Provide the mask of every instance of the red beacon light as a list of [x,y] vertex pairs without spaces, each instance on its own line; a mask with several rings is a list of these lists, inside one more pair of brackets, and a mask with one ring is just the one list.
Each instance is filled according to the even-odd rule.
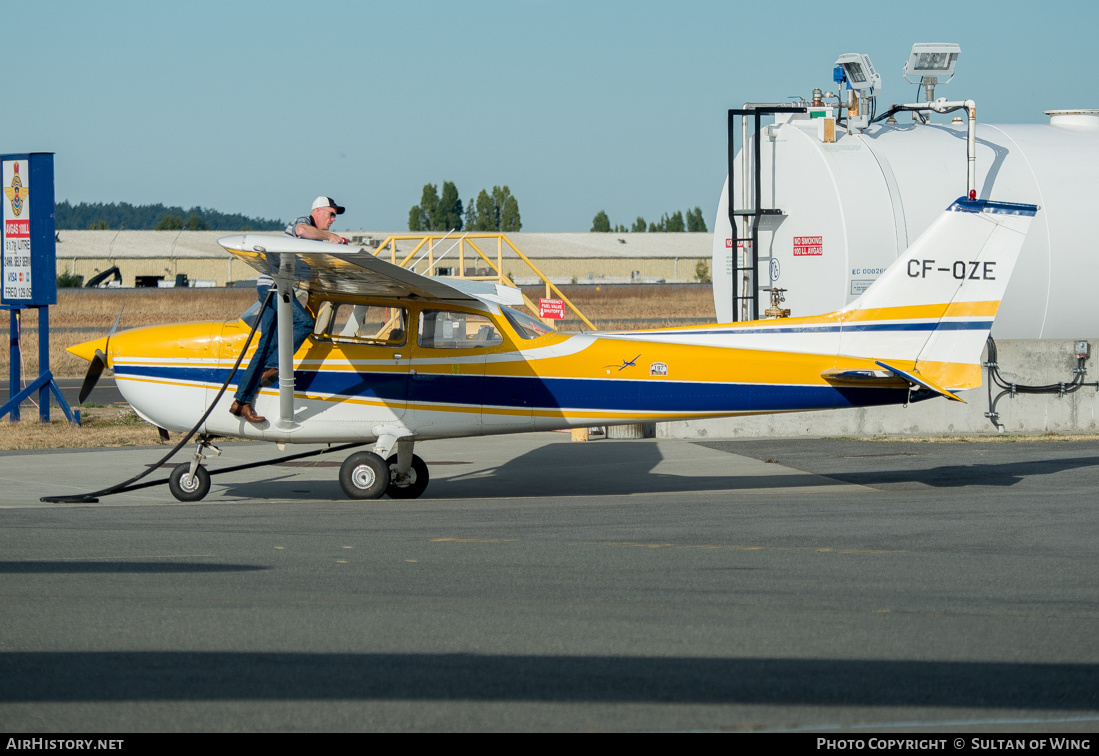
[[975,200],[977,196],[977,193],[975,189],[971,189],[969,192],[969,199],[971,200]]

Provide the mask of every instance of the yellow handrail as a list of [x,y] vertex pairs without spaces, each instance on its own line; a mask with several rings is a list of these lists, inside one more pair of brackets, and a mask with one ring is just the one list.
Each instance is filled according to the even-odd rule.
[[[388,236],[378,247],[373,255],[378,256],[389,247],[391,263],[406,268],[415,255],[427,244],[427,274],[434,270],[435,264],[449,253],[452,245],[436,260],[435,255],[435,243],[449,240],[454,241],[458,248],[458,275],[454,277],[472,280],[486,280],[517,288],[503,273],[503,243],[507,244],[546,285],[546,298],[553,291],[591,330],[598,330],[578,309],[534,264],[504,233],[467,233],[455,238],[452,231],[445,234],[413,234]],[[465,248],[467,244],[495,271],[495,275],[479,276],[465,276]],[[473,240],[496,240],[497,246],[495,263]],[[414,247],[398,263],[397,256],[397,241],[417,241]],[[524,293],[523,301],[536,316],[540,311]],[[413,267],[423,260],[422,253],[413,263]],[[542,320],[551,327],[556,327],[548,318]]]

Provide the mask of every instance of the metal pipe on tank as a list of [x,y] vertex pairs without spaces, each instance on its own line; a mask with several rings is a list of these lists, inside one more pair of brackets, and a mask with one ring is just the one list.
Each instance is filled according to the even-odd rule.
[[968,115],[967,151],[968,155],[967,196],[971,199],[976,199],[976,106],[974,100],[966,100],[965,104]]
[[941,113],[963,107],[967,112],[968,117],[967,124],[967,179],[966,196],[972,199],[976,199],[976,105],[974,100],[950,101],[941,98],[933,103],[929,103],[923,107]]
[[756,109],[783,108],[802,107],[807,104],[803,99],[801,102],[775,102],[771,103],[757,102],[745,102],[742,107],[743,110]]
[[965,109],[968,115],[967,128],[967,179],[966,196],[972,199],[976,199],[976,105],[974,100],[954,101],[948,101],[944,97],[932,103],[915,103],[893,106],[892,111],[906,110],[917,111],[929,110],[934,112],[943,113],[959,109]]

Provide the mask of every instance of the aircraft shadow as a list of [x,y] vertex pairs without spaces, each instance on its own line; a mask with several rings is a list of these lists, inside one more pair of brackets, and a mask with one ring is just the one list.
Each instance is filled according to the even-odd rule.
[[[650,443],[601,441],[593,444],[550,444],[512,459],[497,467],[443,478],[433,478],[423,499],[464,499],[509,496],[517,497],[619,495],[638,493],[673,493],[768,488],[772,489],[844,484],[812,475],[777,474],[768,476],[748,475],[682,476],[652,472],[664,459],[657,445]],[[238,484],[215,477],[215,482],[224,485],[224,495],[246,498],[315,499],[320,498],[345,499],[337,481],[337,470],[331,469],[332,481],[284,482],[266,481]],[[423,452],[431,470],[431,451]]]
[[601,441],[594,444],[552,444],[517,457],[491,470],[459,475],[432,482],[425,496],[436,498],[475,498],[488,496],[579,496],[695,492],[722,490],[777,489],[841,484],[812,475],[739,475],[735,474],[694,476],[668,474],[653,471],[664,459],[657,444],[647,443]]
[[1048,454],[1049,448],[1046,444],[1010,451],[1011,460],[1006,462],[958,464],[959,459],[976,458],[978,453],[986,453],[989,448],[966,444],[959,445],[895,444],[896,453],[866,454],[868,448],[882,448],[859,441],[828,442],[827,454],[816,453],[813,446],[803,443],[792,448],[779,441],[761,441],[718,440],[691,442],[699,446],[729,453],[777,458],[780,464],[847,483],[874,487],[908,483],[919,483],[932,487],[960,488],[967,486],[1003,487],[1015,485],[1029,478],[1099,467],[1099,455],[1035,459],[1026,459],[1024,455],[1031,451]]
[[0,652],[0,702],[263,700],[381,700],[490,701],[877,706],[928,706],[1027,709],[1094,710],[1099,707],[1099,664],[829,660],[822,659],[492,655],[488,654],[205,652],[140,652]]
[[0,574],[81,574],[98,573],[102,574],[121,573],[198,573],[241,572],[267,570],[269,567],[239,564],[216,564],[155,561],[75,561],[0,561]]
[[1042,460],[994,464],[953,465],[911,470],[881,470],[857,472],[828,472],[827,476],[836,480],[860,485],[873,486],[895,483],[916,482],[935,487],[994,486],[998,487],[1013,486],[1029,477],[1055,474],[1071,470],[1099,466],[1099,456],[1051,460]]
[[[585,444],[550,444],[512,459],[497,467],[432,479],[423,499],[467,499],[491,497],[559,497],[753,490],[795,490],[808,487],[855,485],[888,489],[899,484],[917,483],[936,488],[962,488],[972,486],[1009,487],[1030,478],[1099,466],[1099,456],[1095,456],[989,464],[981,463],[898,469],[900,464],[918,465],[933,462],[925,456],[889,458],[890,469],[844,470],[849,459],[780,459],[779,464],[811,474],[744,475],[740,474],[690,476],[667,474],[653,471],[664,460],[657,444],[648,443],[602,441]],[[215,476],[215,482],[222,485],[224,495],[247,499],[342,500],[346,498],[338,486],[336,468],[331,468],[331,480],[297,480],[292,476],[240,484]],[[698,444],[735,454],[748,449],[727,450],[717,443]],[[430,450],[425,458],[431,468]]]

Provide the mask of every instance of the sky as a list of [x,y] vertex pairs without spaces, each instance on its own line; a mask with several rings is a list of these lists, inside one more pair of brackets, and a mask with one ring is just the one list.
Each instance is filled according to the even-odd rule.
[[315,195],[329,195],[348,208],[334,229],[402,231],[425,183],[455,182],[463,201],[494,185],[507,185],[518,200],[524,231],[588,231],[598,210],[624,225],[699,206],[711,228],[726,170],[726,111],[749,101],[780,101],[833,88],[832,64],[844,52],[867,52],[884,80],[878,106],[915,100],[917,90],[900,75],[914,42],[957,42],[962,46],[956,77],[936,95],[977,101],[979,121],[990,123],[1045,123],[1044,109],[1099,107],[1098,2],[1028,2],[801,2],[549,0],[405,0],[311,3],[190,0],[183,3],[0,0],[4,29],[4,100],[1,153],[55,152],[56,200],[195,206],[285,221],[307,212]]

